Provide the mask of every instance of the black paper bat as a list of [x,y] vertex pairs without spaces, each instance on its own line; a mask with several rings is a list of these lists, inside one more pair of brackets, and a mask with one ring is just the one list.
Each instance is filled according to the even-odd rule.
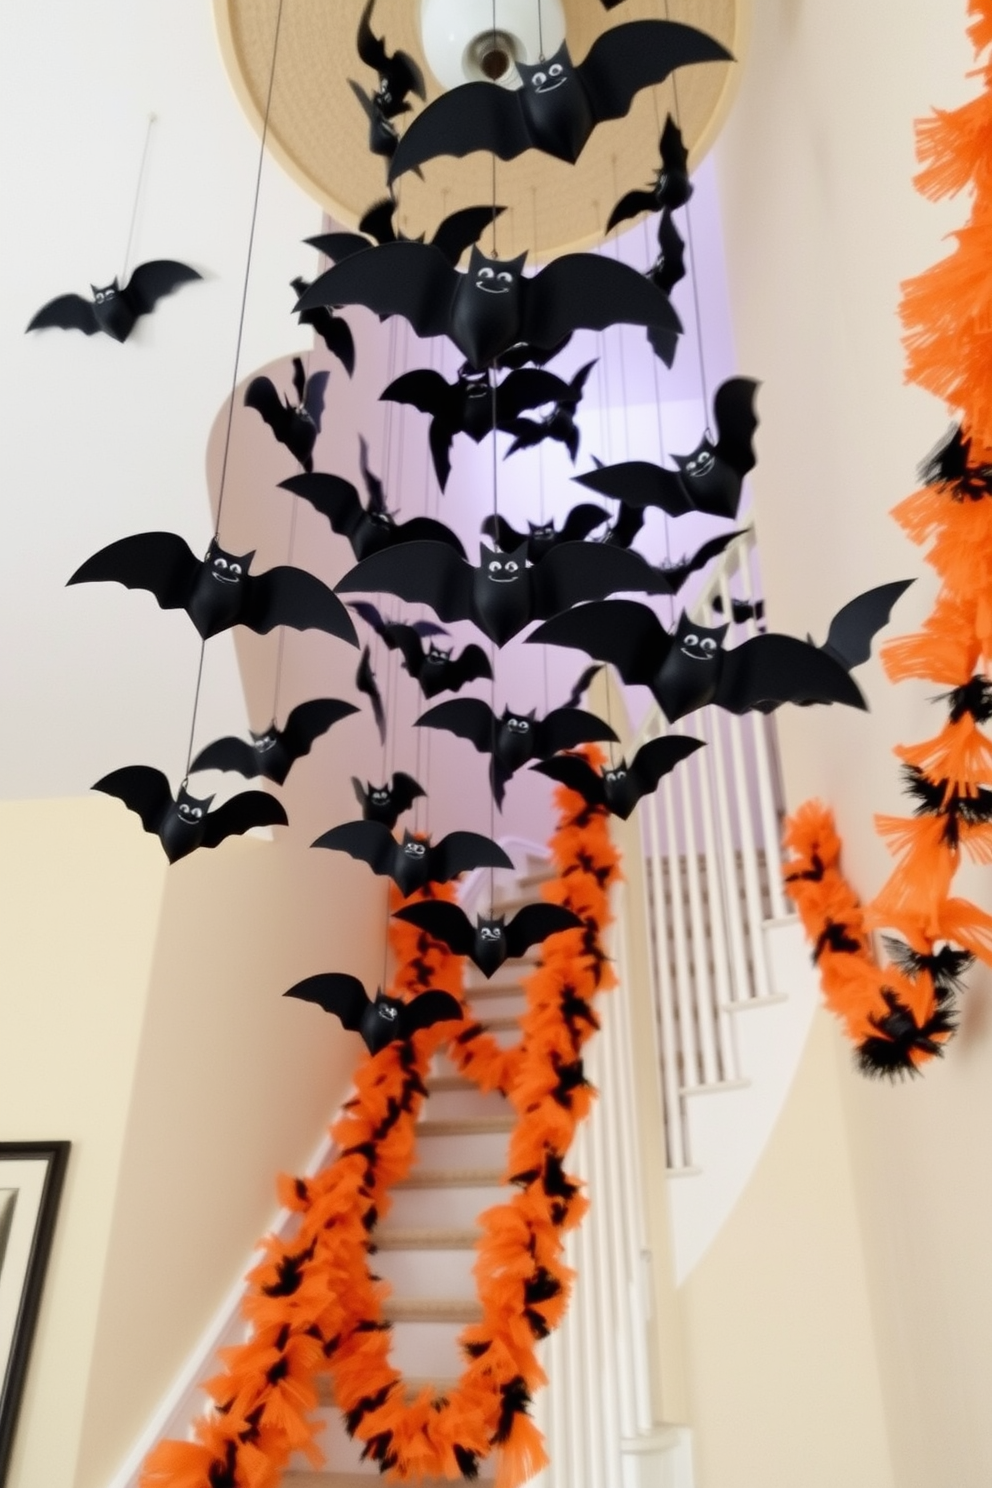
[[625,821],[630,816],[641,798],[654,792],[663,776],[703,745],[704,741],[682,736],[672,735],[651,741],[640,748],[628,766],[622,757],[619,762],[596,770],[580,755],[563,755],[535,764],[531,768],[561,783],[581,796],[591,806],[603,807]]
[[611,29],[597,38],[583,62],[575,65],[564,43],[552,57],[535,65],[517,64],[523,87],[511,91],[488,82],[468,83],[441,95],[413,120],[394,155],[389,173],[390,181],[440,155],[462,156],[483,150],[508,161],[533,148],[574,164],[597,124],[626,116],[638,91],[663,82],[677,68],[698,63],[733,60],[730,53],[714,39],[695,28],[674,22],[646,19]]
[[424,696],[430,698],[446,691],[458,692],[467,682],[481,678],[492,679],[490,660],[480,646],[471,644],[457,656],[438,647],[432,642],[424,650],[423,637],[445,633],[442,628],[424,621],[407,624],[386,622],[373,605],[362,602],[352,602],[350,606],[372,625],[388,647],[400,651],[405,669],[417,681]]
[[571,509],[560,529],[552,522],[536,524],[528,522],[528,534],[519,533],[501,516],[489,515],[482,524],[482,533],[495,542],[504,553],[514,552],[525,545],[528,560],[535,564],[556,546],[564,542],[582,541],[594,530],[609,520],[606,510],[589,503],[584,503]]
[[281,487],[310,502],[329,522],[333,530],[348,539],[358,561],[378,551],[412,541],[431,541],[446,544],[464,558],[464,550],[457,536],[444,524],[426,517],[417,517],[405,523],[398,523],[387,507],[382,483],[369,469],[367,443],[360,437],[361,468],[369,502],[365,507],[354,485],[340,477],[320,472],[293,476],[279,483]]
[[544,418],[537,420],[520,417],[510,420],[505,430],[515,436],[514,441],[507,452],[508,457],[523,448],[532,448],[548,439],[565,444],[573,463],[577,456],[581,436],[574,417],[581,400],[588,375],[595,363],[590,361],[578,371],[560,396],[554,400],[554,406]]
[[618,739],[612,728],[600,718],[581,709],[569,707],[555,709],[543,719],[537,719],[535,709],[527,714],[514,713],[506,708],[498,719],[488,704],[479,699],[455,699],[437,705],[416,719],[416,726],[444,729],[471,741],[478,751],[490,755],[490,783],[497,806],[501,809],[507,782],[516,771],[534,759],[545,759],[554,754],[582,743]]
[[262,733],[251,732],[251,744],[235,736],[224,737],[208,745],[196,756],[190,767],[192,772],[210,769],[235,771],[248,778],[264,777],[280,785],[284,783],[296,760],[309,753],[315,741],[340,720],[359,711],[355,705],[338,699],[323,698],[300,703],[289,714],[284,728],[279,731],[274,722]]
[[394,917],[415,925],[433,938],[447,945],[454,954],[470,958],[488,980],[507,959],[522,958],[531,946],[542,943],[551,935],[584,926],[581,918],[562,906],[540,903],[523,906],[507,924],[504,916],[484,918],[478,915],[475,927],[461,908],[454,904],[438,900],[424,900],[396,911]]
[[424,77],[418,63],[406,52],[398,50],[391,55],[387,50],[384,38],[376,37],[371,28],[371,17],[375,0],[367,0],[360,19],[357,37],[357,51],[362,62],[378,74],[378,86],[373,99],[387,118],[393,118],[410,110],[406,97],[411,91],[422,100],[426,97]]
[[644,212],[659,212],[678,209],[689,201],[693,191],[688,172],[688,155],[680,129],[669,113],[660,137],[659,148],[661,163],[653,185],[649,190],[633,190],[625,194],[612,210],[606,229],[607,234],[621,222],[635,217]]
[[[373,205],[360,220],[358,233],[341,232],[317,235],[304,240],[336,263],[379,244],[414,241],[397,232],[393,223],[397,204],[388,196]],[[430,243],[441,252],[453,269],[468,248],[477,241],[482,232],[506,210],[503,206],[482,206],[461,209],[442,220]]]
[[73,294],[60,295],[45,305],[33,316],[27,327],[28,331],[51,327],[81,330],[88,336],[101,331],[121,343],[128,339],[138,318],[153,312],[159,299],[171,293],[184,283],[201,279],[201,275],[189,266],[173,260],[153,260],[136,267],[125,287],[120,287],[116,277],[109,286],[91,286],[92,300]]
[[369,125],[368,146],[371,153],[390,161],[398,147],[399,135],[394,125],[373,96],[368,95],[354,80],[348,79],[349,86],[366,116]]
[[721,384],[714,397],[714,417],[718,438],[714,445],[707,431],[691,455],[674,457],[677,471],[638,461],[603,467],[574,478],[580,483],[602,495],[607,495],[636,507],[657,506],[673,517],[696,511],[727,518],[735,518],[740,501],[744,476],[756,465],[752,438],[758,423],[753,404],[758,385],[753,379],[733,378]]
[[662,327],[678,334],[682,325],[667,298],[631,267],[593,253],[565,254],[531,277],[522,274],[526,253],[514,259],[487,258],[473,245],[467,273],[452,268],[437,247],[399,241],[358,253],[323,273],[300,300],[297,311],[324,305],[363,305],[380,315],[403,315],[419,336],[448,335],[474,369],[482,369],[520,342],[543,348],[556,347],[570,332],[582,328],[601,330],[620,323]]
[[329,371],[319,371],[307,379],[301,358],[295,356],[293,382],[298,401],[293,405],[287,398],[281,399],[272,381],[264,376],[254,378],[245,391],[244,404],[258,411],[278,442],[284,444],[308,473],[312,471],[312,454],[321,423]]
[[826,641],[820,649],[849,671],[869,659],[872,642],[876,634],[888,623],[895,603],[915,580],[894,582],[876,587],[858,596],[840,609],[831,621]]
[[375,1055],[390,1044],[410,1039],[417,1032],[442,1021],[461,1020],[465,1017],[458,1002],[449,992],[425,991],[407,1002],[387,997],[378,989],[374,1001],[369,999],[360,980],[348,974],[328,973],[311,976],[296,984],[282,995],[317,1004],[325,1011],[339,1018],[344,1028],[360,1034],[370,1054]]
[[628,549],[643,526],[645,518],[645,509],[626,505],[620,501],[617,515],[600,540],[605,544],[619,547]]
[[[658,255],[654,264],[647,272],[647,276],[655,287],[667,295],[685,276],[685,244],[673,220],[670,212],[666,210],[660,216],[658,230]],[[675,339],[665,340],[658,344],[649,329],[649,338],[655,351],[668,366],[674,357]],[[667,337],[670,333],[660,332],[661,337]]]
[[430,835],[414,835],[404,830],[403,840],[398,843],[388,828],[377,820],[346,823],[331,829],[316,840],[312,846],[341,851],[368,864],[377,875],[390,877],[406,897],[429,883],[443,883],[478,867],[512,868],[512,861],[498,844],[479,834],[468,832],[453,832],[432,846]]
[[162,609],[184,609],[204,640],[239,623],[263,635],[280,624],[299,629],[318,628],[357,647],[358,638],[347,610],[331,590],[309,572],[283,565],[254,576],[248,571],[255,552],[235,556],[211,540],[205,560],[198,560],[182,537],[168,532],[147,532],[117,540],[90,557],[74,573],[67,583],[114,581],[131,588],[151,591]]
[[[743,624],[753,619],[759,625],[763,622],[765,609],[764,600],[750,601],[745,601],[732,596],[730,602],[731,620],[732,624]],[[723,600],[719,594],[712,599],[712,609],[718,614],[722,615],[724,610]]]
[[589,687],[593,679],[603,668],[600,664],[595,663],[583,670],[573,687],[564,705],[567,708],[574,708],[578,706]]
[[527,566],[525,545],[506,555],[480,544],[480,567],[474,567],[442,544],[420,543],[378,553],[360,563],[338,583],[337,592],[391,593],[408,601],[427,603],[443,621],[469,620],[500,647],[532,621],[547,618],[580,603],[620,591],[672,592],[666,583],[657,591],[658,572],[636,554],[616,547],[572,541],[555,546],[536,565]]
[[[355,363],[355,351],[353,335],[347,321],[335,315],[331,307],[320,307],[314,310],[301,312],[298,316],[299,324],[312,327],[321,338],[329,351],[340,360],[349,376],[353,375]],[[290,282],[298,301],[310,287],[309,282],[297,276]]]
[[134,765],[115,770],[98,781],[92,788],[116,797],[139,816],[146,832],[158,837],[171,864],[201,847],[215,849],[227,836],[240,835],[254,827],[289,824],[283,806],[270,794],[260,791],[241,792],[211,812],[210,807],[213,797],[194,798],[182,787],[174,800],[167,777],[159,770],[144,765]]
[[632,601],[615,600],[582,606],[547,622],[526,639],[535,643],[573,646],[616,666],[625,683],[647,686],[670,722],[711,703],[737,714],[753,710],[769,711],[782,703],[842,703],[865,710],[867,704],[843,663],[812,644],[790,636],[772,633],[755,636],[729,652],[722,647],[728,626],[700,627],[681,613],[674,635],[667,632],[649,607]]
[[441,374],[429,369],[417,369],[405,373],[391,383],[380,396],[384,400],[410,405],[433,416],[428,436],[435,470],[441,489],[445,489],[450,470],[450,447],[455,436],[463,432],[477,444],[495,429],[508,432],[524,410],[555,402],[568,395],[569,385],[554,374],[541,369],[523,368],[512,371],[493,388],[489,373],[474,371],[467,363],[460,369],[455,383],[448,383]]
[[383,700],[371,664],[369,646],[363,649],[355,679],[355,684],[358,690],[369,697],[375,722],[382,742],[385,743],[386,733],[386,720]]
[[365,788],[357,777],[352,777],[352,785],[365,821],[379,822],[392,831],[400,815],[407,811],[416,799],[425,795],[423,788],[409,775],[404,772],[397,772],[388,784],[378,787],[368,783]]

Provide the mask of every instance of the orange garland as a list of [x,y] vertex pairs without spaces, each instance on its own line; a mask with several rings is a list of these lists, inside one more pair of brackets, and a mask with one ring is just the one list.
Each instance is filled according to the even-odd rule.
[[[949,717],[935,738],[896,750],[916,813],[912,818],[876,816],[876,828],[898,861],[888,880],[870,904],[862,908],[839,871],[839,842],[829,812],[809,802],[787,824],[785,842],[794,853],[784,879],[815,948],[827,1005],[841,1018],[866,1073],[913,1073],[941,1050],[955,1028],[950,1005],[963,971],[975,956],[992,964],[992,916],[950,892],[963,852],[977,862],[992,862],[992,743],[981,727],[992,719],[992,681],[987,674],[992,646],[992,242],[992,62],[985,62],[983,93],[953,113],[939,111],[916,127],[922,168],[915,183],[931,199],[972,187],[973,211],[950,256],[903,287],[902,313],[910,379],[948,401],[961,421],[923,466],[924,486],[897,506],[892,514],[914,543],[930,543],[927,560],[942,580],[937,602],[918,634],[898,639],[883,649],[889,679],[924,678],[943,688]],[[992,45],[992,0],[970,0],[971,37],[979,54]],[[897,931],[884,939],[890,965],[876,965],[867,934],[872,927]]]
[[[328,1373],[348,1428],[382,1470],[399,1479],[474,1477],[482,1458],[498,1453],[496,1488],[516,1488],[546,1462],[542,1438],[527,1412],[532,1392],[546,1381],[534,1347],[564,1316],[573,1275],[563,1263],[562,1233],[580,1221],[587,1203],[561,1166],[579,1121],[589,1113],[593,1094],[582,1074],[581,1048],[598,1026],[592,1002],[615,983],[600,940],[610,917],[607,895],[619,872],[606,815],[561,786],[555,794],[563,816],[550,848],[559,874],[544,896],[573,909],[586,924],[546,940],[540,966],[527,981],[521,1040],[514,1050],[503,1050],[472,1020],[451,1038],[451,1025],[440,1024],[363,1059],[356,1074],[356,1091],[332,1131],[338,1155],[316,1178],[280,1180],[280,1199],[301,1218],[292,1240],[266,1239],[264,1260],[251,1272],[243,1310],[254,1331],[248,1343],[222,1351],[226,1372],[206,1384],[215,1412],[196,1422],[196,1442],[161,1442],[146,1460],[141,1488],[275,1488],[293,1451],[320,1465],[317,1378]],[[389,1362],[390,1328],[383,1316],[387,1287],[368,1270],[377,1223],[389,1207],[388,1189],[413,1166],[416,1125],[432,1055],[447,1042],[455,1062],[483,1089],[504,1088],[519,1116],[510,1144],[507,1178],[518,1190],[511,1199],[483,1214],[476,1272],[484,1317],[460,1336],[468,1362],[457,1386],[442,1398],[429,1388],[409,1402],[401,1376]],[[414,995],[432,986],[461,997],[461,962],[420,930],[393,919],[390,932],[399,964],[392,995]],[[451,891],[433,888],[424,892],[449,898]]]

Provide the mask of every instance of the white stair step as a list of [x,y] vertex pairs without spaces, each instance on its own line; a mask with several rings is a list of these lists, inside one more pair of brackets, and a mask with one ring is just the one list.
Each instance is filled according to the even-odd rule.
[[421,1297],[391,1297],[386,1300],[383,1309],[386,1320],[395,1324],[445,1324],[464,1325],[480,1321],[482,1317],[482,1306],[476,1297],[435,1296]]
[[473,1250],[482,1232],[477,1228],[452,1228],[399,1227],[391,1225],[384,1225],[375,1231],[374,1240],[379,1251],[390,1250]]
[[399,1227],[416,1227],[439,1223],[442,1217],[445,1225],[455,1228],[475,1227],[479,1213],[495,1205],[508,1202],[515,1190],[501,1183],[502,1168],[473,1170],[466,1172],[416,1170],[403,1184],[396,1184],[391,1192],[392,1203],[384,1217],[384,1223]]
[[397,1321],[393,1327],[391,1356],[394,1366],[405,1374],[426,1376],[457,1377],[465,1366],[466,1361],[457,1343],[457,1338],[467,1319],[455,1323],[436,1317]]
[[474,1163],[485,1164],[487,1168],[497,1169],[505,1162],[510,1132],[514,1123],[512,1119],[501,1117],[487,1122],[420,1122],[416,1129],[418,1160],[429,1167],[466,1167]]
[[[288,1472],[283,1479],[284,1488],[369,1488],[370,1483],[383,1481],[375,1464],[363,1464],[363,1469],[358,1471],[316,1471],[305,1470]],[[468,1480],[462,1479],[420,1479],[419,1488],[452,1488],[452,1484]],[[478,1488],[494,1482],[493,1476],[480,1477],[474,1480]]]
[[525,965],[520,967],[520,971],[513,971],[520,963],[514,962],[507,968],[500,968],[491,979],[487,980],[473,970],[471,975],[465,977],[465,992],[470,1002],[484,1004],[493,1000],[514,996],[523,1000],[522,978],[530,973],[531,968]]
[[524,1012],[526,1005],[522,989],[517,988],[501,988],[478,1001],[475,988],[466,989],[470,1017],[480,1022],[488,1023],[495,1019],[517,1018]]
[[447,1248],[435,1250],[423,1248],[399,1249],[381,1249],[370,1257],[369,1264],[372,1271],[390,1283],[394,1294],[410,1302],[420,1302],[441,1296],[459,1304],[473,1300],[476,1294],[476,1282],[472,1272],[477,1258],[474,1249],[464,1247],[456,1249]]
[[499,1117],[510,1110],[507,1100],[497,1091],[483,1093],[471,1081],[455,1076],[426,1081],[430,1093],[428,1102],[423,1107],[425,1118],[432,1120],[447,1120],[469,1118]]

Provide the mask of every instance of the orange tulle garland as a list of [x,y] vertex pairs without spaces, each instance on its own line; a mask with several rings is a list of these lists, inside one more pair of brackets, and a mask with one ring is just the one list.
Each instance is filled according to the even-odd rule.
[[[610,920],[609,890],[620,874],[606,814],[559,786],[560,825],[550,845],[557,874],[545,896],[572,909],[585,923],[545,941],[539,966],[524,984],[527,1003],[516,1048],[503,1050],[469,1014],[461,1025],[438,1024],[361,1060],[353,1094],[332,1131],[337,1157],[313,1179],[281,1178],[280,1201],[300,1218],[292,1239],[266,1238],[261,1261],[250,1274],[243,1310],[253,1332],[247,1343],[222,1351],[223,1372],[205,1384],[215,1410],[195,1423],[196,1442],[161,1442],[146,1460],[140,1488],[276,1488],[293,1453],[302,1452],[319,1467],[318,1381],[327,1375],[349,1431],[383,1472],[399,1480],[472,1477],[483,1459],[496,1456],[495,1488],[516,1488],[547,1462],[541,1435],[528,1414],[532,1393],[546,1382],[534,1346],[559,1323],[566,1309],[573,1275],[563,1261],[563,1232],[581,1221],[587,1201],[562,1167],[578,1123],[589,1114],[594,1093],[582,1076],[581,1048],[599,1025],[592,1004],[615,983],[601,937]],[[475,1271],[483,1318],[460,1335],[467,1364],[457,1386],[440,1396],[428,1387],[412,1400],[390,1358],[390,1330],[384,1314],[388,1288],[369,1270],[377,1223],[389,1209],[389,1190],[414,1164],[416,1125],[432,1055],[443,1046],[481,1089],[503,1089],[518,1115],[505,1172],[513,1197],[483,1214]],[[461,960],[415,927],[393,919],[390,932],[397,964],[391,996],[414,996],[430,987],[448,990],[464,1003]],[[450,898],[448,886],[423,892]]]
[[[954,1030],[953,997],[972,957],[992,963],[992,916],[951,892],[962,854],[979,863],[992,863],[992,743],[983,729],[992,717],[992,481],[992,82],[992,61],[980,68],[983,92],[954,112],[939,111],[917,126],[920,191],[932,199],[970,189],[973,209],[949,256],[903,287],[902,308],[909,379],[948,401],[958,423],[923,465],[923,487],[900,503],[892,513],[912,541],[928,547],[926,558],[942,583],[933,610],[917,634],[894,640],[882,652],[890,680],[923,679],[942,689],[948,718],[935,738],[895,749],[915,811],[914,817],[877,816],[876,827],[897,860],[890,876],[872,902],[862,907],[839,871],[840,846],[828,812],[811,802],[788,822],[785,841],[792,854],[785,881],[814,946],[827,1005],[840,1017],[867,1074],[913,1073],[940,1051]],[[992,0],[971,0],[969,33],[979,55],[992,45]],[[868,934],[881,930],[889,964],[877,963]]]

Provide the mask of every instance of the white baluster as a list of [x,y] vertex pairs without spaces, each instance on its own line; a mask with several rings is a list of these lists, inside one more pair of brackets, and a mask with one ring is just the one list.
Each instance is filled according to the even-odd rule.
[[681,1056],[681,1081],[683,1089],[695,1088],[700,1082],[694,1014],[693,988],[689,964],[684,904],[681,859],[684,849],[684,834],[677,830],[674,793],[670,775],[661,782],[667,830],[669,882],[671,890],[671,912],[672,948],[674,952],[679,1041]]
[[602,1059],[596,1062],[597,1084],[601,1094],[592,1118],[599,1130],[598,1168],[601,1173],[602,1195],[599,1203],[607,1230],[603,1246],[610,1259],[605,1283],[611,1298],[612,1333],[616,1338],[616,1396],[618,1433],[623,1438],[632,1436],[636,1428],[633,1400],[634,1380],[629,1336],[626,1324],[626,1247],[625,1240],[621,1117],[618,1098],[624,1073],[618,1070],[614,1050],[617,1040],[615,1032],[618,995],[623,987],[623,981],[609,999],[596,1045],[602,1044]]
[[674,996],[668,954],[668,927],[665,909],[658,821],[659,803],[656,796],[649,796],[641,804],[641,823],[647,821],[650,856],[650,902],[646,916],[648,924],[653,927],[652,964],[654,971],[654,988],[660,1025],[662,1078],[669,1165],[673,1170],[687,1166],[684,1135],[679,1066],[674,1011]]
[[[690,974],[702,1062],[702,1082],[708,1085],[718,1083],[719,1075],[714,1025],[714,1009],[708,963],[709,948],[706,919],[703,908],[699,870],[694,801],[699,792],[699,765],[697,760],[688,760],[675,772],[680,789],[689,912],[689,941],[691,952]],[[672,733],[684,734],[685,730],[677,726]]]

